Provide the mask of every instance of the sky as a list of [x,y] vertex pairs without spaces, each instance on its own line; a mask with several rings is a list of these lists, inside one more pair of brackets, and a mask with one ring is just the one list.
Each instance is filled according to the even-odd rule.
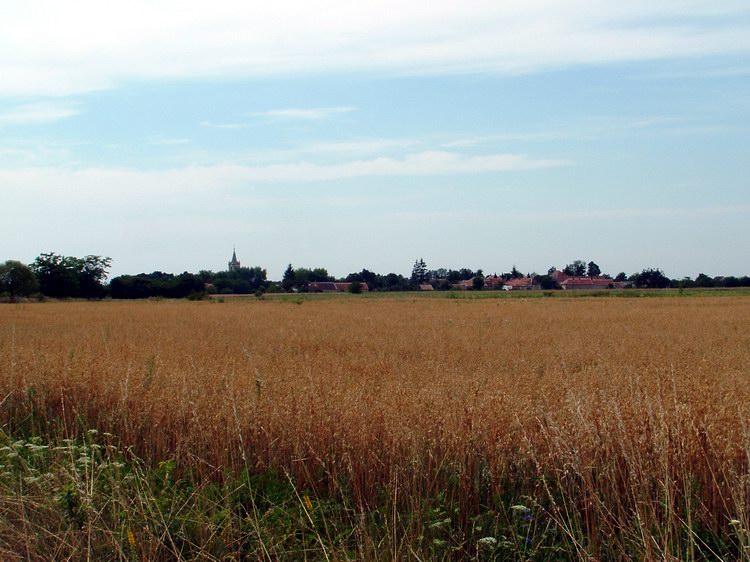
[[750,274],[750,4],[745,0],[573,0],[373,1],[305,0],[195,2],[191,1],[0,1],[0,261],[13,258],[30,264],[39,253],[111,256],[111,274],[225,270],[234,246],[243,265],[266,267],[270,279],[280,278],[286,266],[323,267],[338,277],[362,269],[409,274],[416,259],[423,258],[429,268],[482,268],[486,274],[511,270],[542,273],[578,259],[592,260],[611,275],[657,266],[670,277]]

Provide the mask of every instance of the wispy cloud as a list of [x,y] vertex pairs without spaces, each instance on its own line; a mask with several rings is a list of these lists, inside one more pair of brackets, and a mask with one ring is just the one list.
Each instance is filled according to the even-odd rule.
[[536,170],[570,165],[569,160],[557,159],[537,159],[521,154],[500,154],[477,156],[468,156],[456,153],[443,151],[426,151],[407,155],[402,158],[379,157],[367,160],[357,160],[341,163],[324,165],[305,162],[299,163],[283,163],[266,166],[233,168],[237,178],[250,183],[292,183],[329,181],[360,177],[405,176],[433,176],[498,172]]
[[514,132],[459,137],[439,142],[440,147],[450,149],[468,148],[502,142],[542,142],[568,140],[591,141],[615,134],[642,134],[647,130],[656,130],[662,133],[701,134],[711,134],[728,130],[727,126],[707,125],[701,124],[694,118],[671,116],[645,116],[638,118],[616,118],[612,117],[588,118],[588,124],[578,123],[563,127],[544,131]]
[[7,125],[43,124],[70,118],[78,115],[80,111],[77,105],[67,102],[38,102],[36,103],[17,105],[0,111],[0,126]]
[[177,0],[135,0],[117,5],[92,2],[63,3],[49,0],[5,6],[0,28],[3,45],[0,61],[0,95],[66,95],[113,87],[132,80],[162,80],[192,78],[243,78],[306,73],[365,72],[409,74],[484,73],[522,73],[584,65],[671,59],[699,59],[728,55],[741,58],[750,51],[750,4],[735,0],[632,0],[615,4],[599,0],[530,0],[523,2],[474,1],[462,4],[447,0],[430,0],[361,2],[286,0],[260,4],[232,0],[210,4]]
[[7,169],[0,169],[0,183],[8,194],[15,192],[20,197],[39,192],[51,201],[58,197],[74,198],[78,194],[84,199],[95,194],[102,195],[105,191],[115,198],[118,194],[126,200],[138,200],[137,194],[183,198],[188,195],[212,196],[262,184],[298,184],[377,176],[431,176],[530,171],[569,165],[570,161],[557,159],[540,159],[521,154],[499,154],[480,156],[468,156],[447,152],[421,152],[408,155],[400,159],[379,157],[367,160],[354,160],[338,164],[324,165],[304,162],[257,166],[230,164],[207,166],[192,166],[168,170],[150,171],[119,168],[90,168],[74,169],[58,167]]
[[336,107],[327,107],[303,109],[297,108],[276,109],[259,112],[252,112],[247,114],[248,116],[269,118],[275,120],[323,120],[335,115],[353,112],[357,108],[349,106],[340,106]]
[[426,144],[425,140],[402,138],[367,138],[365,139],[354,139],[346,141],[322,141],[310,144],[301,148],[299,152],[311,154],[366,154],[381,153],[393,150],[411,148],[418,146],[422,146]]

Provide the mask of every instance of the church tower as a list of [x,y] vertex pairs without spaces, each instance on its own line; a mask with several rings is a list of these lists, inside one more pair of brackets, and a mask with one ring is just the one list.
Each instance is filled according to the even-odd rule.
[[233,271],[237,271],[240,269],[241,265],[236,256],[236,251],[233,247],[233,254],[231,260],[228,264],[228,271],[233,272]]

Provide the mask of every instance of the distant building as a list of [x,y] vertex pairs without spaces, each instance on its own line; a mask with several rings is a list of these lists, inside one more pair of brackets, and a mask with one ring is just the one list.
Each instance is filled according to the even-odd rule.
[[505,285],[505,280],[500,276],[493,274],[494,275],[485,277],[485,287],[489,289],[494,289],[501,288]]
[[550,274],[551,278],[558,283],[563,290],[593,290],[616,289],[621,289],[626,286],[624,283],[615,281],[607,277],[597,276],[570,276],[561,271],[555,271]]
[[458,282],[451,285],[451,288],[455,289],[464,290],[469,290],[473,289],[473,279],[470,279],[466,280],[462,280]]
[[232,272],[233,271],[237,271],[240,269],[241,265],[240,261],[237,259],[236,255],[236,251],[234,248],[233,251],[232,257],[228,264],[228,271]]
[[[310,292],[350,292],[352,283],[344,282],[309,282],[306,289]],[[369,292],[369,288],[366,282],[362,282],[359,289],[363,292]]]
[[608,278],[600,277],[571,276],[561,281],[560,285],[563,290],[599,290],[619,288],[623,288],[624,284]]
[[555,270],[549,274],[553,281],[557,282],[559,285],[563,281],[569,277],[569,276],[564,273],[563,271]]
[[537,282],[531,277],[523,277],[521,278],[514,278],[509,280],[504,284],[502,288],[507,291],[514,290],[541,290],[541,284]]

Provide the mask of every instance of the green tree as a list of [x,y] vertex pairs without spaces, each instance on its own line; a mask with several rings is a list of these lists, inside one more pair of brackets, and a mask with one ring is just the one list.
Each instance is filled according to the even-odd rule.
[[57,298],[75,297],[79,295],[80,289],[78,272],[79,266],[77,259],[60,255],[51,252],[40,254],[30,266],[39,284],[40,290],[44,295]]
[[583,260],[576,260],[571,264],[566,265],[563,271],[566,275],[573,276],[582,276],[586,275],[587,265]]
[[383,277],[382,289],[386,291],[405,291],[410,289],[410,280],[406,279],[402,274],[390,273]]
[[281,285],[285,292],[291,292],[295,286],[296,278],[295,271],[291,263],[290,263],[284,272]]
[[5,292],[9,293],[12,300],[19,296],[28,296],[38,291],[38,283],[31,269],[26,265],[14,260],[9,260],[0,265],[0,293]]
[[461,281],[473,279],[476,274],[472,269],[468,268],[460,268],[462,269],[455,270],[451,269],[447,271],[447,279],[452,283],[457,283]]
[[473,276],[472,282],[472,286],[474,290],[480,290],[484,287],[485,283],[485,278],[483,274],[482,276],[481,272],[474,277]]
[[349,288],[349,292],[353,294],[358,294],[362,293],[362,282],[358,280],[354,280],[350,282]]
[[540,275],[535,277],[536,280],[540,285],[543,290],[555,290],[561,288],[558,282],[556,281],[549,275]]
[[695,280],[695,286],[703,288],[708,288],[718,286],[714,279],[704,273],[700,273]]
[[669,278],[665,276],[661,270],[657,269],[644,269],[641,273],[636,275],[634,281],[635,286],[639,288],[666,288],[670,286],[671,282]]
[[106,293],[106,289],[104,283],[108,274],[107,272],[111,264],[112,258],[93,255],[88,255],[80,259],[74,257],[74,262],[78,275],[78,281],[80,296],[86,298],[102,298]]
[[40,254],[30,266],[39,284],[40,290],[45,295],[58,298],[80,297],[89,298],[101,298],[107,293],[104,285],[111,262],[111,258],[93,255],[89,255],[82,258],[58,255],[52,252]]
[[219,293],[230,294],[253,294],[260,290],[264,291],[268,288],[267,274],[266,270],[260,267],[256,266],[254,267],[241,267],[235,270],[216,273],[213,279],[213,283]]
[[152,297],[175,298],[201,298],[205,293],[205,282],[201,277],[187,272],[177,275],[157,271],[150,274],[128,275],[119,276],[112,279],[110,283],[110,295],[116,299],[139,299]]
[[597,277],[601,275],[601,269],[595,262],[591,261],[587,264],[587,275],[590,277]]
[[413,267],[411,275],[411,281],[415,284],[422,284],[428,280],[428,272],[426,264],[422,258],[416,260]]

